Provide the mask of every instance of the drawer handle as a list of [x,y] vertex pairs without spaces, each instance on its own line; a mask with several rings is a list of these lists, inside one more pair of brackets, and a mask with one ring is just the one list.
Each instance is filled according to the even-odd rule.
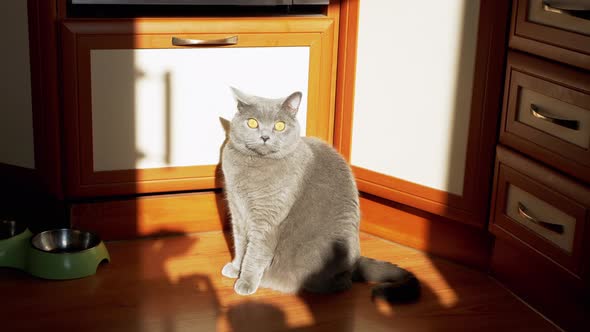
[[590,19],[590,2],[586,1],[585,3],[582,1],[567,1],[543,0],[543,9],[548,12],[573,16],[578,17],[584,19]]
[[537,118],[547,121],[566,128],[574,130],[579,130],[579,121],[560,118],[543,114],[535,104],[530,104],[530,110],[531,114]]
[[563,234],[564,232],[564,226],[559,224],[552,223],[539,220],[536,218],[530,215],[528,210],[520,201],[518,204],[518,211],[519,215],[529,221],[549,230],[559,234]]
[[231,36],[226,38],[206,40],[196,39],[188,39],[184,38],[172,37],[172,44],[176,46],[189,46],[218,45],[222,46],[223,45],[234,45],[238,43],[238,36]]

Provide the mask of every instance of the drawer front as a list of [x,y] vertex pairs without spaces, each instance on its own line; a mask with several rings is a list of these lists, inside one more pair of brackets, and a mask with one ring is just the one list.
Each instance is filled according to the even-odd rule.
[[498,146],[497,152],[496,173],[494,188],[494,196],[490,228],[493,233],[504,232],[511,234],[553,261],[577,275],[583,274],[584,244],[584,228],[588,221],[588,215],[590,203],[590,189],[585,187],[514,152]]
[[[333,20],[328,18],[311,19],[290,19],[259,22],[255,19],[215,20],[149,20],[106,22],[65,22],[62,29],[66,144],[66,162],[69,174],[67,192],[70,197],[113,195],[189,190],[212,189],[220,186],[219,169],[220,151],[226,135],[222,119],[230,120],[236,111],[235,102],[230,90],[232,86],[249,93],[272,98],[283,97],[300,90],[305,97],[297,115],[304,135],[316,136],[331,141],[333,115],[332,90]],[[186,45],[185,40],[217,41],[204,45]]]
[[508,59],[504,106],[500,136],[501,142],[586,181],[590,181],[590,75],[522,54],[511,52]]
[[508,184],[506,191],[506,205],[504,213],[512,220],[522,225],[535,234],[545,239],[565,251],[571,254],[573,250],[574,237],[576,226],[576,219],[572,216],[536,196],[513,184]]
[[561,0],[529,0],[526,13],[528,22],[530,22],[555,28],[560,30],[567,31],[590,37],[590,6],[589,1],[571,0],[567,1]]
[[[589,149],[590,143],[590,110],[560,100],[535,91],[528,87],[521,85],[517,89],[516,121],[522,123],[538,130],[548,135],[577,146],[585,150]],[[553,84],[533,77],[524,78],[522,73],[514,73],[514,84],[518,84],[528,80],[533,81],[531,85],[536,86],[551,85]],[[552,87],[562,95],[569,93],[572,94],[576,92],[560,86]],[[590,96],[581,95],[582,98],[590,99]]]
[[587,69],[590,69],[590,3],[586,1],[579,1],[571,0],[567,1],[553,0],[519,0],[514,1],[511,33],[509,42],[511,47]]

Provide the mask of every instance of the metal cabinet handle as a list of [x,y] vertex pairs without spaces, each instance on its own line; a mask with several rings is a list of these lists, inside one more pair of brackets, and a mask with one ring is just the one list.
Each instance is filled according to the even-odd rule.
[[590,1],[586,0],[582,1],[578,0],[577,1],[557,0],[543,0],[543,10],[554,13],[562,14],[579,17],[585,19],[590,19]]
[[518,214],[527,220],[540,226],[551,231],[559,234],[563,234],[564,232],[564,226],[560,224],[550,223],[551,222],[542,221],[530,215],[527,208],[520,201],[518,204]]
[[218,46],[227,45],[234,45],[238,43],[238,36],[231,36],[226,38],[206,40],[196,39],[188,39],[184,38],[172,37],[172,44],[176,46],[195,46],[220,45]]
[[575,130],[579,130],[579,121],[554,117],[547,114],[543,114],[535,104],[530,104],[530,110],[531,114],[535,117],[555,124],[569,129]]

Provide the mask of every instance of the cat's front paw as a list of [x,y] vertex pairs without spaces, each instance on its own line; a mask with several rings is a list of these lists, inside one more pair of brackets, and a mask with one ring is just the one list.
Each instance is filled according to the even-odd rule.
[[243,279],[238,279],[235,284],[234,287],[235,292],[240,295],[250,295],[256,292],[258,285],[255,285],[252,283]]
[[221,272],[223,276],[225,276],[231,278],[237,278],[239,275],[239,270],[236,268],[234,266],[232,262],[228,262],[223,268]]

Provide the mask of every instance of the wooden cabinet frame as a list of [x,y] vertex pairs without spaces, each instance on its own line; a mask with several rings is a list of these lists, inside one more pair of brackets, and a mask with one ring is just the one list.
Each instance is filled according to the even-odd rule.
[[[375,195],[451,219],[482,228],[486,226],[494,152],[503,78],[503,70],[505,51],[505,35],[508,25],[507,21],[509,5],[507,0],[498,1],[482,0],[480,8],[479,29],[477,39],[476,59],[474,80],[463,195],[458,195],[420,185],[358,167],[353,166],[360,190]],[[341,15],[337,86],[335,147],[350,161],[353,119],[355,72],[358,23],[359,1],[347,1],[341,5]]]
[[62,28],[65,140],[67,178],[66,194],[71,197],[133,194],[220,188],[216,165],[109,171],[98,172],[93,170],[92,126],[90,72],[90,49],[101,49],[177,48],[169,43],[172,36],[207,38],[216,38],[229,35],[238,35],[241,41],[237,47],[260,46],[308,46],[310,50],[307,134],[331,141],[333,128],[333,75],[335,71],[333,42],[335,22],[330,17],[316,18],[274,18],[253,18],[153,19],[117,20],[68,20],[63,23]]

